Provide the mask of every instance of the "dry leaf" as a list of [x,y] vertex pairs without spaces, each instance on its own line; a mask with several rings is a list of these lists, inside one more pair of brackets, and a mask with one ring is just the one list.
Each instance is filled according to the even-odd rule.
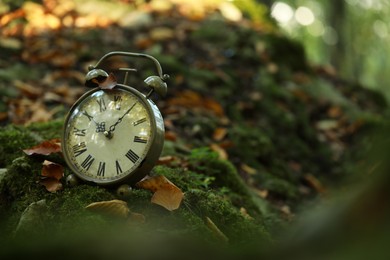
[[230,240],[227,237],[216,225],[209,217],[206,217],[206,224],[209,229],[213,232],[216,237],[222,241],[227,243]]
[[266,198],[267,198],[269,191],[265,189],[256,189],[254,190],[256,194],[260,196],[260,197],[265,199]]
[[222,107],[218,102],[211,98],[202,96],[198,93],[190,90],[186,90],[181,93],[175,97],[171,98],[168,102],[169,106],[179,106],[184,107],[190,109],[199,109],[214,113],[217,116],[223,118],[225,117],[225,115]]
[[170,211],[177,209],[180,205],[184,195],[180,188],[179,188],[171,182],[164,176],[160,175],[161,176],[155,176],[144,179],[136,184],[137,187],[149,190],[154,192],[151,202],[159,205],[165,208]]
[[25,149],[22,151],[28,155],[38,154],[41,155],[49,155],[53,153],[57,153],[61,152],[61,143],[60,139],[52,139],[43,142],[35,146],[28,149]]
[[137,223],[141,223],[142,224],[146,222],[146,219],[144,215],[139,213],[131,212],[130,213],[129,218],[129,222],[133,223],[133,222]]
[[246,164],[242,164],[241,167],[241,169],[245,172],[250,175],[255,175],[257,172],[258,171],[254,168],[253,168]]
[[60,180],[63,176],[64,174],[64,170],[62,165],[46,160],[43,162],[43,166],[41,175],[45,177],[52,178],[56,180]]
[[100,82],[95,78],[91,81],[97,84],[98,84],[101,89],[110,89],[114,88],[117,84],[116,78],[115,77],[113,73],[110,73],[109,76],[104,81]]
[[243,207],[241,207],[240,210],[241,215],[245,217],[244,218],[251,220],[254,220],[254,218],[248,214],[247,210]]
[[211,150],[216,152],[217,154],[218,152],[219,159],[226,160],[228,159],[228,154],[225,149],[223,149],[220,145],[213,143],[214,144],[210,144],[210,148]]
[[40,183],[46,187],[47,191],[51,192],[55,192],[62,189],[63,188],[62,184],[60,180],[64,175],[64,170],[62,165],[45,160],[43,163],[42,171],[41,172],[41,176],[43,177],[40,181]]
[[167,165],[174,161],[175,161],[175,157],[173,156],[162,156],[164,157],[160,157],[158,160],[157,164],[160,165]]
[[332,118],[338,118],[342,116],[343,114],[342,108],[339,106],[333,106],[329,108],[327,112],[328,116]]
[[57,191],[62,190],[63,186],[61,182],[58,180],[54,178],[45,178],[41,180],[40,179],[40,183],[45,186],[46,190],[50,192],[55,193]]
[[178,209],[184,196],[183,192],[177,187],[173,185],[174,186],[166,186],[156,191],[151,199],[151,202],[159,205],[162,206],[168,210],[171,211]]
[[213,134],[213,138],[214,140],[219,142],[220,141],[226,136],[227,132],[227,128],[221,127],[219,127],[215,129]]
[[121,200],[113,200],[109,201],[105,201],[97,202],[92,203],[85,207],[86,209],[102,214],[113,216],[115,217],[126,218],[128,217],[130,211],[126,202]]
[[167,183],[168,181],[165,176],[155,176],[151,177],[147,176],[135,185],[139,188],[150,190],[150,191],[155,192]]
[[176,141],[177,137],[176,133],[175,133],[172,131],[169,131],[165,132],[165,140],[174,141],[172,142]]
[[322,194],[326,192],[326,189],[322,184],[314,175],[310,174],[306,174],[304,177],[304,179],[308,182],[309,186],[316,190],[317,192]]

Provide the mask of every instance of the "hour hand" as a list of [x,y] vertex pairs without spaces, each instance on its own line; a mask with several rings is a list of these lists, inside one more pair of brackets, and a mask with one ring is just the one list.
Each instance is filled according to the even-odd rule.
[[87,111],[84,111],[81,113],[89,119],[89,121],[95,122],[94,123],[96,127],[96,131],[97,133],[101,132],[105,132],[105,122],[101,122],[101,123],[96,122],[94,118],[92,117],[94,116],[89,115]]

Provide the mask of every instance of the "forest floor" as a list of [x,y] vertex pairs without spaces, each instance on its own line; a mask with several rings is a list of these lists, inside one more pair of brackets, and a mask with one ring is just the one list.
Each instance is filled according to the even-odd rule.
[[[0,201],[1,255],[11,256],[40,251],[50,253],[65,248],[72,248],[69,257],[79,253],[107,255],[128,253],[151,256],[182,254],[186,257],[209,253],[220,257],[223,252],[210,250],[215,247],[249,255],[289,253],[298,257],[327,252],[328,256],[364,257],[361,246],[370,247],[365,253],[383,255],[382,245],[388,240],[388,224],[385,220],[390,210],[383,202],[388,193],[388,178],[380,173],[386,169],[384,150],[373,152],[376,142],[386,149],[386,135],[372,134],[387,123],[388,105],[382,96],[355,83],[341,80],[331,68],[309,65],[302,44],[282,35],[275,24],[264,15],[251,20],[241,17],[243,11],[231,5],[209,4],[197,5],[160,1],[134,6],[124,1],[96,5],[95,12],[86,12],[94,2],[45,1],[45,5],[27,2],[0,15],[1,36],[0,41],[0,169]],[[153,203],[153,192],[140,188],[134,188],[126,194],[118,194],[116,190],[83,184],[73,187],[65,181],[70,172],[58,150],[65,116],[71,105],[88,89],[84,87],[86,68],[110,51],[125,51],[147,53],[159,59],[165,73],[169,74],[167,97],[154,99],[163,116],[166,131],[163,153],[149,176],[165,176],[184,196],[177,210],[169,210]],[[113,58],[104,67],[122,80],[118,67],[135,67],[138,72],[130,78],[130,85],[139,86],[143,79],[156,73],[150,64]],[[103,214],[85,209],[90,203],[117,200],[126,202],[112,207],[126,210],[125,214],[104,210]],[[52,184],[46,182],[55,175],[53,169],[50,177],[43,176],[43,161],[52,161],[64,171]],[[50,148],[49,155],[31,155],[22,151],[37,146],[36,150]],[[203,253],[197,251],[196,246],[202,246]],[[149,249],[151,241],[155,244],[154,250]],[[48,146],[41,142],[53,140]],[[256,11],[264,11],[260,5]]]

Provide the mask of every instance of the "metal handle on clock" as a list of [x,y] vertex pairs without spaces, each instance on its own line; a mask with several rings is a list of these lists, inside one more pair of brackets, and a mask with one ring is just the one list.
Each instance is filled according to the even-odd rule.
[[141,58],[145,58],[153,61],[156,67],[158,74],[159,77],[163,80],[165,80],[169,78],[169,75],[165,74],[163,74],[162,68],[160,64],[157,59],[150,55],[141,53],[124,52],[120,51],[113,51],[115,52],[110,52],[106,54],[97,62],[95,66],[91,65],[88,68],[90,71],[98,67],[102,61],[103,62],[106,59],[112,56],[118,55],[119,56],[125,56]]
[[[141,53],[124,52],[118,51],[113,51],[115,52],[110,52],[106,54],[97,62],[95,66],[91,65],[88,67],[89,71],[95,70],[100,64],[102,62],[106,59],[112,56],[118,55],[119,56],[125,56],[148,59],[153,61],[156,67],[158,74],[158,76],[150,76],[143,81],[151,88],[151,90],[146,96],[148,99],[154,91],[163,98],[166,95],[167,91],[167,85],[164,81],[168,79],[170,75],[164,74],[163,73],[162,68],[158,60],[155,58],[153,56]],[[128,77],[126,77],[125,82],[127,78]],[[123,67],[122,70],[124,70]]]

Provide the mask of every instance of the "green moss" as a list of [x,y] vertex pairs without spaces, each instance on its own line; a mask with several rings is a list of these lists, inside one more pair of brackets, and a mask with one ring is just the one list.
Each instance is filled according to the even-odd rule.
[[267,179],[263,182],[263,188],[267,190],[273,194],[281,197],[285,199],[288,199],[293,200],[298,198],[299,194],[297,187],[293,184],[283,179],[279,178],[273,176]]
[[40,137],[39,137],[33,135],[23,127],[9,125],[9,126],[2,128],[0,132],[0,167],[5,167],[11,163],[14,159],[22,155],[22,149],[24,149],[32,146],[39,142]]
[[246,163],[250,165],[254,165],[258,162],[259,158],[267,158],[271,157],[274,153],[275,148],[273,143],[269,136],[259,127],[246,127],[238,124],[229,129],[229,135],[234,145],[233,147],[229,149],[229,153],[234,157],[242,158],[246,158]]
[[247,189],[243,181],[238,174],[233,164],[228,161],[218,159],[218,155],[214,152],[207,148],[201,148],[199,149],[194,149],[191,154],[189,160],[192,169],[197,172],[201,173],[205,175],[214,177],[213,187],[219,187],[217,188],[228,187],[233,191],[244,196],[248,195]]
[[0,129],[0,168],[4,168],[12,162],[15,158],[19,157],[23,154],[22,150],[29,148],[45,140],[48,140],[54,138],[61,138],[62,121],[54,121],[49,123],[41,123],[33,124],[28,127],[9,125]]
[[270,54],[270,59],[278,64],[283,69],[285,68],[289,71],[307,71],[308,67],[305,50],[303,46],[300,42],[288,38],[284,36],[273,34],[269,34],[264,37],[267,44],[267,51],[269,56]]
[[26,156],[22,156],[14,160],[8,170],[0,184],[0,194],[7,202],[11,202],[27,195],[31,197],[33,202],[35,198],[34,196],[41,193],[36,188],[40,173],[41,168],[41,164],[31,159]]
[[204,220],[208,216],[226,236],[235,244],[246,243],[250,243],[261,240],[266,239],[268,236],[262,224],[257,220],[244,217],[237,208],[232,205],[229,200],[210,191],[193,190],[186,192],[185,203],[189,210]]
[[164,166],[157,166],[152,170],[152,175],[164,175],[184,192],[185,192],[191,189],[201,189],[203,190],[208,189],[215,179],[215,177],[209,176],[204,174],[191,171],[180,168],[171,168]]
[[62,133],[63,123],[64,123],[63,119],[59,119],[61,120],[56,120],[45,123],[35,123],[28,126],[27,129],[33,133],[38,134],[43,140],[47,140],[57,138],[62,138]]
[[244,208],[252,215],[261,219],[262,215],[259,209],[252,200],[252,196],[233,164],[229,161],[218,159],[218,155],[207,148],[202,148],[198,149],[194,149],[189,159],[190,163],[190,169],[194,171],[214,178],[213,182],[210,184],[210,188],[214,189],[218,192],[227,196],[236,208]]

